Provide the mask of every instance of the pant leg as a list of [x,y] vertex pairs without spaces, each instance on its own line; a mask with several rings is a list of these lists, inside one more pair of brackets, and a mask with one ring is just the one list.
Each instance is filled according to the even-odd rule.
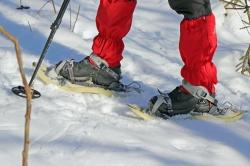
[[181,74],[183,78],[193,85],[200,85],[206,87],[210,93],[215,93],[215,88],[214,86],[217,82],[217,72],[216,67],[212,61],[213,56],[215,51],[217,47],[217,39],[215,29],[215,17],[212,13],[209,0],[168,0],[170,1],[181,1],[184,3],[179,3],[174,9],[179,13],[184,15],[184,19],[182,21],[180,25],[180,34],[179,49],[184,65],[181,71]]
[[190,19],[199,18],[199,17],[208,15],[212,12],[210,2],[210,0],[168,0],[169,2],[170,7],[175,10],[178,14],[180,14],[184,15],[184,18]]
[[124,49],[124,44],[122,39],[124,38],[129,31],[131,27],[133,14],[136,4],[136,0],[100,0],[99,8],[98,9],[96,19],[96,24],[99,34],[94,38],[92,47],[93,53],[99,56],[103,59],[106,60],[110,67],[116,67],[120,66],[120,62],[123,58],[122,54]]

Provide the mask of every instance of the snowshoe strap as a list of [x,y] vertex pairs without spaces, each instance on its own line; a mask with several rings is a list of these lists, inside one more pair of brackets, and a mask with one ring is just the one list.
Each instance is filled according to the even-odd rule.
[[61,70],[67,62],[68,61],[61,61],[61,63],[60,63],[55,67],[55,71],[57,74],[58,76]]
[[188,82],[185,80],[182,81],[182,86],[191,94],[195,97],[199,99],[204,99],[209,101],[215,105],[217,105],[217,99],[216,101],[215,97],[211,96],[207,89],[205,87],[201,86],[196,86],[192,85]]
[[134,92],[141,93],[142,89],[141,90],[141,85],[137,82],[134,81],[132,82],[131,83],[127,85],[123,84],[120,82],[115,82],[111,83],[108,87],[105,88],[115,91],[122,92]]
[[159,91],[160,95],[157,96],[157,100],[156,101],[153,105],[152,109],[150,111],[151,114],[156,114],[156,113],[161,105],[164,104],[166,104],[168,107],[170,112],[172,110],[172,106],[171,102],[172,104],[170,97],[169,98],[168,94],[163,93]]
[[93,53],[89,56],[89,57],[91,61],[93,61],[98,68],[105,71],[116,80],[118,80],[116,81],[120,80],[120,75],[116,73],[107,66],[109,66],[107,62],[106,61],[102,59],[98,56]]
[[73,81],[74,84],[75,80],[73,72],[73,67],[74,65],[73,60],[70,60],[68,64],[67,62],[68,67],[67,67],[69,75],[70,80]]
[[131,92],[136,91],[134,92],[141,93],[143,91],[142,88],[141,84],[139,82],[135,81],[132,82],[126,85],[124,85],[126,89],[127,92]]
[[152,110],[151,111],[152,114],[155,114],[159,107],[164,103],[166,103],[166,101],[165,101],[163,96],[161,95],[160,94],[157,98],[157,100],[153,106]]
[[226,113],[226,109],[220,109],[216,106],[212,106],[209,111],[208,113],[214,115],[224,115]]

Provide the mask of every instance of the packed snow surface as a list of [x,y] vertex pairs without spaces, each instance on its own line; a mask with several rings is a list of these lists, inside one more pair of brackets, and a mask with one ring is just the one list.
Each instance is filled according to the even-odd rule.
[[[183,18],[171,10],[166,0],[139,0],[137,5],[131,30],[124,40],[126,46],[122,63],[123,82],[140,81],[143,87],[143,94],[131,94],[121,97],[108,97],[91,94],[79,94],[60,91],[55,86],[47,86],[36,80],[33,87],[42,93],[42,97],[33,101],[32,105],[31,126],[31,140],[29,160],[31,166],[185,166],[250,166],[250,118],[248,114],[241,120],[234,123],[227,123],[216,121],[206,121],[185,119],[178,117],[167,121],[158,119],[148,122],[137,119],[127,107],[127,103],[134,103],[145,106],[150,98],[157,93],[157,89],[169,92],[181,83],[180,70],[183,64],[179,55],[178,47],[179,37],[179,23]],[[212,0],[212,7],[217,19],[218,48],[215,54],[214,61],[218,69],[217,97],[219,101],[228,101],[246,111],[250,111],[250,77],[242,75],[235,71],[235,66],[239,63],[239,59],[245,52],[250,42],[249,37],[249,32],[240,29],[243,25],[237,12],[229,11],[227,17],[222,2]],[[22,84],[12,43],[0,35],[0,163],[4,166],[12,166],[21,165],[23,142],[24,119],[26,104],[25,99],[15,96],[10,89]],[[51,3],[40,9],[47,1],[43,0],[22,0],[23,5],[30,6],[30,10],[16,10],[20,2],[16,0],[0,0],[0,25],[17,37],[21,45],[25,71],[29,80],[33,71],[32,62],[38,60],[45,43],[50,32],[50,26],[56,18]],[[72,13],[71,23],[73,23],[77,13],[78,5],[81,5],[79,18],[72,33],[70,26],[70,13],[68,9],[46,55],[44,63],[49,64],[54,64],[63,59],[74,59],[79,60],[91,53],[92,38],[97,34],[95,23],[95,17],[99,0],[73,0],[70,2]],[[63,0],[55,0],[57,12]]]

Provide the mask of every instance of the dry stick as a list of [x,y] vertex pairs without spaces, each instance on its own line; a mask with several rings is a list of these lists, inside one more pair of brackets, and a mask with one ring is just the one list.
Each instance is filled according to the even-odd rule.
[[[243,75],[246,71],[247,72],[250,74],[250,44],[246,52],[245,56],[244,56],[241,58],[242,60],[241,72]],[[246,12],[248,19],[249,22],[248,25],[250,24],[250,11],[247,0],[245,0],[246,9],[245,13]]]
[[28,156],[30,140],[29,139],[30,123],[31,109],[32,93],[31,89],[28,84],[27,79],[26,79],[23,67],[23,64],[21,56],[21,51],[19,45],[18,40],[8,32],[2,27],[0,25],[0,31],[5,37],[11,41],[12,41],[15,46],[16,55],[22,80],[25,89],[26,95],[26,108],[25,121],[24,140],[24,148],[22,153],[23,157],[22,166],[28,166]]
[[247,17],[248,15],[249,25],[250,23],[250,11],[249,6],[247,0],[245,0],[246,7]]
[[[238,7],[244,7],[246,6],[242,5],[232,2],[233,1],[219,0],[221,1],[225,3],[226,3],[227,7],[228,5],[232,5],[233,7],[237,6]],[[225,8],[226,8],[226,7],[225,6]]]
[[57,13],[55,6],[54,0],[50,0],[52,1],[52,4],[55,14]]
[[72,15],[71,5],[69,3],[70,16],[70,31],[72,26],[71,23],[72,25],[71,20],[71,15],[72,17],[71,13]]
[[[243,73],[248,70],[248,67],[246,66],[250,66],[250,58],[249,60],[250,56],[250,44],[247,50],[245,55],[240,58],[241,63],[240,61],[240,63],[236,65],[236,71],[240,71],[240,69],[242,73]],[[249,72],[250,74],[250,71]]]
[[76,19],[73,25],[72,32],[74,31],[76,23],[77,23],[78,18],[80,10],[80,5],[79,5],[77,14]]
[[241,57],[240,59],[242,62],[237,65],[236,68],[237,68],[236,71],[240,71],[241,69],[241,73],[244,74],[246,72],[248,72],[250,75],[250,46],[249,44],[248,50],[246,52],[245,56]]
[[[245,4],[240,0],[231,0],[230,3],[231,1],[231,5],[240,3],[243,5]],[[225,6],[225,8],[228,8],[226,7],[230,5],[228,2]]]
[[[247,0],[244,0],[244,3],[239,0],[232,0],[229,2],[225,0],[220,0],[222,1],[226,3],[227,3],[225,7],[232,4],[233,8],[225,8],[228,9],[245,9],[244,13],[246,13],[248,18],[248,22],[247,22],[242,19],[242,22],[245,24],[250,25],[250,11],[249,6]],[[241,71],[242,74],[246,74],[244,73],[247,72],[250,74],[250,44],[247,50],[245,55],[240,58],[240,63],[236,65],[236,71]],[[248,26],[246,26],[240,29],[246,29],[250,27]],[[244,6],[237,4],[239,2],[244,5]],[[235,7],[236,5],[237,7],[237,8]]]
[[38,11],[37,13],[39,14],[40,12],[51,0],[48,0]]
[[[244,57],[242,69],[242,73],[241,71],[242,74],[245,74],[243,73],[247,71],[250,75],[250,43],[247,51]],[[246,10],[246,12],[248,17],[249,25],[250,23],[250,11],[249,6],[247,0],[245,0]]]
[[248,22],[244,20],[241,21],[244,23],[250,25],[250,21]]
[[32,33],[32,29],[30,24],[28,20],[28,22],[29,28]]

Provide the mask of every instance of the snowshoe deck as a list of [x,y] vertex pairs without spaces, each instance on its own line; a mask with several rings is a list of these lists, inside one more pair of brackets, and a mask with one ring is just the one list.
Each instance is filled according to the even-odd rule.
[[230,114],[231,115],[215,115],[217,116],[208,113],[204,113],[199,115],[195,114],[191,114],[193,119],[208,120],[220,120],[226,122],[234,122],[241,119],[245,114],[247,112],[240,111],[239,112],[235,112]]
[[38,71],[37,75],[38,79],[42,81],[45,84],[50,85],[54,85],[58,88],[62,90],[70,92],[83,93],[101,94],[107,96],[111,96],[115,94],[110,90],[105,89],[100,87],[90,86],[85,86],[81,85],[73,84],[68,81],[64,84],[62,85],[59,81],[59,80],[51,78],[47,75],[46,74],[48,66],[47,68],[47,66],[43,64]]
[[[208,113],[198,114],[190,113],[191,117],[191,119],[204,120],[217,120],[225,122],[234,122],[238,120],[242,119],[246,112],[242,111],[237,111],[239,112],[235,112],[228,115],[218,115],[216,116]],[[141,107],[135,104],[128,104],[129,109],[139,118],[146,121],[153,120],[155,117],[144,112],[144,108]]]

